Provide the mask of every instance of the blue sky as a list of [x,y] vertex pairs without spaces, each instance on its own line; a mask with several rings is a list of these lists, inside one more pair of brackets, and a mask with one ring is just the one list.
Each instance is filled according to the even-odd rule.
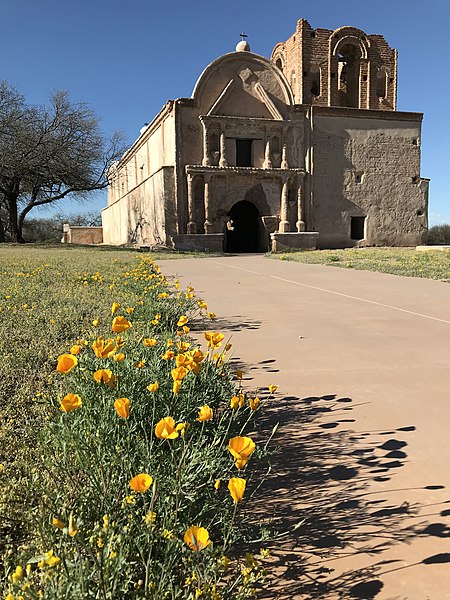
[[[268,57],[277,42],[286,40],[293,32],[298,18],[306,18],[312,27],[333,29],[346,25],[358,26],[368,34],[382,34],[399,53],[398,110],[424,113],[422,140],[422,176],[431,179],[429,215],[431,224],[450,221],[450,192],[446,173],[450,166],[450,71],[448,67],[450,52],[450,2],[446,0],[378,0],[376,12],[369,10],[370,4],[361,0],[316,0],[312,2],[251,0],[218,2],[202,0],[159,2],[152,0],[0,0],[0,17],[2,24],[2,63],[0,77],[11,83],[32,103],[46,104],[50,92],[61,89],[68,90],[73,101],[85,101],[96,111],[106,132],[123,131],[129,143],[133,142],[143,124],[150,121],[168,99],[190,96],[196,80],[206,66],[218,56],[233,50],[243,29],[248,35],[252,51]],[[102,193],[83,206],[66,201],[57,208],[65,212],[97,211],[107,203]]]

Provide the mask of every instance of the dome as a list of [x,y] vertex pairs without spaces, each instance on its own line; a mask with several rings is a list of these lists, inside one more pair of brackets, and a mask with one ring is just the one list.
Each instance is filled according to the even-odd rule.
[[247,41],[243,40],[241,40],[236,46],[236,50],[237,52],[250,51],[250,46]]

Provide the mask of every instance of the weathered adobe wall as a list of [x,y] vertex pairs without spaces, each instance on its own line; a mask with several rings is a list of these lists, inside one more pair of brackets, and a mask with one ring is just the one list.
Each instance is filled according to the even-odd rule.
[[102,221],[104,225],[104,243],[119,244],[133,244],[155,246],[170,243],[166,235],[166,229],[174,227],[173,223],[176,213],[173,200],[174,171],[173,167],[163,167],[119,200],[102,211]]
[[[314,229],[320,232],[318,247],[346,247],[354,245],[413,245],[422,243],[426,232],[427,196],[426,190],[420,179],[420,147],[421,115],[409,113],[390,113],[395,118],[384,119],[344,116],[343,109],[331,110],[329,116],[323,108],[323,114],[314,117],[314,129],[313,190],[314,194],[313,211]],[[351,216],[366,216],[366,234],[364,241],[356,242],[350,239],[350,220]]]
[[164,166],[173,166],[175,162],[175,120],[172,101],[169,101],[162,110],[147,127],[118,163],[115,172],[111,173],[112,183],[108,189],[108,205],[112,204],[141,184]]
[[173,108],[173,103],[169,102],[140,136],[118,164],[116,174],[113,178],[113,182],[108,189],[108,207],[102,211],[102,222],[104,229],[104,242],[112,244],[123,244],[134,243],[146,245],[166,244],[165,228],[166,220],[171,225],[174,217],[166,219],[166,213],[176,214],[174,186],[175,144],[175,118]]

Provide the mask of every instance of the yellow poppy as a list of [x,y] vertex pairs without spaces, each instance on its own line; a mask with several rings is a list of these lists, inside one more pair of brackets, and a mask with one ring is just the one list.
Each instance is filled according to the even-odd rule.
[[178,431],[176,430],[175,423],[172,417],[168,416],[160,420],[155,427],[155,434],[157,438],[164,439],[176,439],[179,435]]
[[145,360],[139,360],[141,361],[137,361],[134,366],[137,368],[143,368],[145,365]]
[[268,387],[270,393],[273,394],[278,388],[278,386],[273,384],[269,384]]
[[113,315],[120,309],[121,305],[121,304],[117,302],[113,302],[111,309],[111,314]]
[[187,316],[183,315],[179,318],[179,319],[177,323],[178,328],[179,327],[183,327],[188,321],[188,320]]
[[236,409],[239,407],[239,397],[237,396],[233,396],[230,401],[230,405],[231,409],[235,410]]
[[187,375],[188,371],[185,367],[181,366],[171,370],[172,377],[174,381],[182,381],[186,375]]
[[205,331],[204,336],[207,342],[207,346],[210,348],[214,348],[215,349],[221,346],[224,338],[223,334],[219,332],[206,332]]
[[252,411],[256,410],[260,402],[259,396],[258,398],[257,396],[254,398],[249,397],[249,404]]
[[200,308],[204,310],[207,310],[207,303],[203,301],[199,300],[197,303]]
[[104,340],[103,336],[99,336],[92,344],[92,348],[95,354],[99,358],[108,358],[112,356],[116,352],[117,348],[112,339]]
[[230,441],[227,448],[232,455],[235,459],[235,465],[238,469],[242,469],[255,449],[255,444],[251,438],[243,436],[237,436],[229,440]]
[[241,370],[237,370],[236,372],[236,376],[238,380],[242,380],[243,376],[243,371]]
[[213,312],[207,312],[207,316],[209,319],[213,320],[218,316]]
[[213,410],[207,405],[203,405],[199,410],[199,414],[196,420],[200,422],[208,421],[212,419],[213,417]]
[[76,394],[68,393],[60,402],[60,407],[62,411],[67,413],[72,411],[82,406],[82,401],[80,396]]
[[76,344],[77,345],[73,345],[70,349],[70,354],[75,355],[79,354],[82,348],[81,346]]
[[219,479],[217,479],[214,484],[214,488],[217,490],[219,490],[221,484],[221,480]]
[[130,488],[134,491],[142,493],[146,492],[153,482],[153,478],[149,475],[145,473],[141,473],[132,478],[129,483]]
[[157,344],[157,340],[153,338],[146,338],[143,340],[143,344],[147,347],[151,347]]
[[124,360],[125,356],[123,353],[118,353],[113,356],[113,360],[117,362],[120,362]]
[[58,357],[58,361],[57,365],[56,370],[61,373],[66,374],[78,364],[78,359],[74,355],[70,354],[63,354]]
[[127,398],[120,398],[115,400],[114,405],[116,411],[119,416],[125,419],[129,418],[130,408],[130,400]]
[[94,319],[92,322],[93,327],[98,327],[99,323],[99,320],[98,319]]
[[112,388],[115,385],[116,379],[113,373],[108,369],[101,369],[96,371],[93,375],[95,381],[99,384],[105,384]]
[[233,499],[236,504],[241,501],[244,495],[245,490],[246,486],[246,480],[242,478],[231,478],[228,484],[228,488]]
[[124,346],[125,342],[125,340],[119,335],[117,336],[116,337],[116,343],[118,347],[118,348],[122,348]]
[[63,522],[56,517],[53,517],[52,522],[53,525],[59,529],[64,529],[65,525]]
[[175,356],[175,352],[171,350],[167,350],[165,354],[160,357],[164,360],[166,360],[173,359]]
[[135,309],[131,307],[129,307],[125,309],[127,313],[131,315],[131,313],[132,315]]
[[72,512],[69,517],[69,520],[68,531],[69,536],[74,537],[78,532],[75,521],[74,520]]
[[155,382],[148,385],[147,388],[149,392],[155,392],[159,389],[159,385],[157,381],[155,381]]
[[191,526],[186,532],[184,536],[184,540],[191,550],[196,551],[200,551],[207,547],[210,543],[209,534],[206,528],[195,526]]
[[116,333],[121,333],[132,327],[132,325],[126,318],[121,316],[118,316],[113,319],[112,327],[112,331]]

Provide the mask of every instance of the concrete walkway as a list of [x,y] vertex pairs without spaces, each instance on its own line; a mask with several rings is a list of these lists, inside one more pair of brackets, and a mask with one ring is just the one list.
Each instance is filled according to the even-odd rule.
[[[272,549],[275,576],[261,598],[305,599],[450,600],[450,285],[438,282],[329,267],[284,262],[254,255],[167,261],[161,266],[166,274],[179,274],[184,285],[191,283],[218,316],[215,328],[232,334],[236,368],[243,365],[247,390],[274,383],[280,386],[266,417],[268,431],[276,420],[281,424],[273,442],[281,448],[268,483],[261,492],[260,501],[266,515],[274,514],[276,527],[290,533],[265,545]],[[294,529],[303,518],[306,523]]]

